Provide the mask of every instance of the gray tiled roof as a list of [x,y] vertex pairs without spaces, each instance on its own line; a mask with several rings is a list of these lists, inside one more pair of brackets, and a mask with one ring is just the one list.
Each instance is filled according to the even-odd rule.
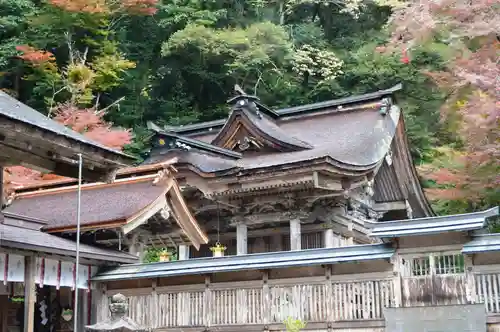
[[[162,186],[155,186],[150,178],[142,182],[122,183],[117,183],[89,188],[83,187],[81,199],[81,226],[110,221],[120,221],[128,218],[140,211],[157,199],[166,189]],[[77,191],[74,187],[72,190],[63,190],[50,194],[29,196],[16,198],[5,210],[7,212],[44,220],[48,223],[46,229],[76,225],[76,219]]]
[[[275,166],[313,160],[321,158],[330,157],[342,167],[361,170],[369,169],[379,163],[388,151],[396,130],[400,115],[399,107],[393,106],[389,114],[385,116],[380,115],[376,109],[344,112],[297,119],[290,121],[278,122],[280,131],[284,132],[290,137],[294,137],[299,140],[311,144],[314,148],[300,151],[278,153],[255,156],[247,156],[235,161],[225,161],[220,163],[224,167],[216,171],[227,170],[233,164],[233,168],[252,169]],[[204,159],[192,165],[200,169],[206,167]],[[158,152],[153,152],[152,157],[158,156]],[[208,168],[216,169],[215,164]],[[148,163],[154,162],[148,159]]]
[[130,279],[163,277],[189,275],[247,270],[281,268],[349,262],[383,259],[390,259],[396,250],[384,244],[375,245],[358,245],[346,247],[303,250],[244,255],[215,258],[211,257],[185,260],[181,261],[126,265],[103,272],[93,278],[97,281],[108,281]]
[[467,254],[471,254],[484,252],[495,251],[500,251],[500,234],[485,234],[483,235],[478,235],[474,236],[473,240],[465,244],[463,248],[462,253]]
[[453,231],[469,231],[480,230],[486,226],[486,218],[498,215],[499,211],[498,206],[484,211],[464,214],[443,216],[422,218],[382,222],[366,222],[365,226],[371,229],[370,236],[381,238],[392,238],[443,233]]
[[[362,102],[380,98],[391,95],[396,92],[402,89],[402,84],[398,84],[392,88],[380,90],[376,92],[342,98],[321,102],[298,106],[285,108],[276,110],[276,113],[282,116],[288,116],[297,115],[318,110],[332,108],[344,105]],[[183,135],[199,135],[200,132],[210,129],[217,132],[226,123],[227,119],[220,119],[211,121],[179,126],[169,126],[165,127],[165,130],[173,131]]]
[[21,122],[51,133],[62,136],[73,141],[97,148],[116,155],[131,161],[132,162],[134,158],[118,151],[107,147],[89,139],[57,122],[50,119],[44,115],[19,101],[0,90],[0,116],[6,117],[12,120]]
[[[0,245],[5,247],[32,251],[44,253],[71,256],[76,257],[76,242],[53,235],[45,233],[39,230],[30,229],[2,224],[0,224]],[[127,253],[104,249],[81,244],[80,247],[80,257],[94,260],[118,263],[133,263],[138,261],[138,258]],[[10,217],[4,217],[7,219]]]
[[296,135],[292,135],[281,128],[275,121],[263,114],[259,118],[255,113],[245,109],[240,110],[235,110],[231,115],[226,124],[230,124],[237,116],[242,116],[249,120],[258,130],[262,131],[265,135],[269,135],[273,139],[285,144],[302,149],[310,149],[314,147],[306,142],[300,139]]

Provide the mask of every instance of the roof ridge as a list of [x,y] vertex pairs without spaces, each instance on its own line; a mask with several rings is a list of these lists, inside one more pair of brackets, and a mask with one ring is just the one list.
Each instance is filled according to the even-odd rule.
[[[172,158],[172,159],[158,163],[142,165],[131,167],[122,168],[117,171],[117,176],[121,176],[132,175],[136,173],[146,172],[153,171],[158,171],[166,168],[170,168],[172,172],[176,172],[175,167],[171,166],[177,162],[177,158]],[[47,189],[43,189],[44,187],[48,187],[67,184],[77,183],[79,179],[69,178],[63,178],[54,180],[46,181],[42,181],[38,183],[30,184],[26,185],[22,185],[14,187],[14,192],[19,191],[23,191],[23,193],[31,192],[37,190],[49,190]],[[48,188],[51,189],[58,189],[56,188]],[[114,182],[122,179],[115,180]]]
[[[159,175],[155,174],[150,174],[148,175],[118,179],[111,183],[99,182],[90,183],[81,185],[81,190],[89,190],[101,188],[106,188],[125,184],[129,184],[150,181],[148,180],[153,180]],[[78,190],[78,185],[72,185],[68,186],[48,189],[42,190],[36,190],[27,192],[19,193],[14,194],[14,199],[30,198],[48,195],[55,194],[59,194]]]
[[[294,115],[297,113],[309,112],[328,107],[344,105],[345,104],[356,103],[378,98],[392,94],[402,89],[403,85],[400,82],[391,88],[379,90],[378,91],[359,95],[354,95],[347,97],[333,99],[321,102],[312,103],[304,105],[281,108],[275,111],[280,117]],[[189,131],[194,131],[216,127],[223,126],[229,118],[227,118],[177,126],[168,126],[164,127],[164,130],[173,132],[179,134]],[[158,128],[161,127],[154,125]]]

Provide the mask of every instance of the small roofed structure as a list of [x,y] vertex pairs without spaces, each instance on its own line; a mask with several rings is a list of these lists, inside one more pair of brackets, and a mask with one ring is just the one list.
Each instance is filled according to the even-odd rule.
[[134,322],[131,318],[127,316],[128,312],[128,300],[124,295],[120,294],[115,294],[111,299],[109,306],[111,317],[103,322],[99,322],[93,325],[86,326],[86,329],[92,331],[102,331],[125,332],[144,332],[148,330]]
[[[172,159],[161,163],[124,169],[117,172],[117,179],[112,183],[90,183],[82,185],[81,206],[81,243],[95,244],[121,250],[128,248],[131,253],[141,254],[145,245],[164,247],[176,247],[180,245],[192,245],[196,248],[208,242],[207,236],[201,229],[185,204],[179,187],[174,177],[176,170],[172,165],[176,160]],[[7,212],[41,220],[45,223],[40,227],[41,231],[70,238],[75,238],[77,228],[75,210],[77,185],[65,179],[47,184],[41,187],[18,188],[14,195],[11,205],[6,208]]]
[[81,153],[83,160],[83,178],[90,181],[108,181],[113,179],[117,169],[130,165],[136,160],[132,157],[99,144],[68,128],[61,124],[54,121],[5,93],[0,90],[0,165],[7,166],[19,165],[44,172],[52,173],[62,176],[77,178],[78,174],[78,165],[77,154]]
[[[0,225],[0,241],[2,246],[9,248],[20,250],[35,252],[41,255],[58,255],[76,258],[76,242],[40,231],[40,230],[46,223],[38,220],[8,213],[5,213],[4,223]],[[108,264],[108,265],[134,263],[138,261],[137,256],[129,254],[125,252],[116,251],[83,244],[81,244],[79,250],[79,255],[81,262],[87,262],[91,264],[99,265]]]

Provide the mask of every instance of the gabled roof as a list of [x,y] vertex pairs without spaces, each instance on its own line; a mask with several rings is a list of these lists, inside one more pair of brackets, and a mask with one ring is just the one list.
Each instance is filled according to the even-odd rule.
[[[329,158],[341,168],[356,170],[365,170],[373,168],[378,164],[388,151],[400,117],[400,109],[394,105],[386,105],[380,98],[391,94],[397,88],[341,100],[347,104],[343,106],[335,101],[320,103],[327,109],[320,109],[318,105],[312,103],[312,110],[306,114],[304,107],[298,108],[296,112],[287,109],[286,116],[269,125],[269,119],[261,118],[259,124],[265,124],[259,129],[282,142],[292,138],[295,145],[301,151],[296,151],[247,157],[233,162],[234,168],[251,169],[269,167],[316,160],[322,158]],[[202,124],[175,128],[169,127],[168,130],[182,134],[185,128],[191,130],[195,127],[200,129],[200,133],[205,133],[207,128]],[[169,148],[157,148],[152,151],[151,157],[155,157]],[[381,107],[388,110],[386,116],[380,112]],[[191,131],[190,138],[198,137]],[[301,116],[291,118],[294,113]],[[337,108],[327,108],[334,104]],[[246,115],[251,113],[245,110]],[[249,117],[256,118],[255,114]]]
[[[0,245],[4,247],[26,250],[43,253],[69,256],[76,257],[76,242],[50,234],[42,232],[36,229],[22,227],[5,224],[0,224]],[[83,244],[80,244],[80,257],[91,260],[96,260],[105,262],[120,263],[124,264],[129,263],[134,263],[138,261],[138,257],[124,252],[104,249]],[[7,214],[5,217],[5,223],[16,223],[15,219],[19,218]]]
[[498,206],[484,211],[464,214],[433,217],[411,219],[382,222],[365,222],[365,227],[371,229],[370,236],[380,238],[394,238],[410,236],[428,235],[455,231],[471,231],[483,229],[486,225],[486,218],[498,215],[499,211]]
[[[195,247],[208,242],[207,237],[187,208],[177,184],[172,174],[175,170],[170,165],[173,161],[166,163],[137,167],[138,171],[133,173],[133,168],[128,170],[133,176],[120,179],[112,183],[92,183],[82,185],[81,208],[81,231],[92,230],[121,228],[125,234],[147,222],[148,219],[165,208],[170,211],[175,221]],[[74,232],[76,228],[76,214],[77,186],[70,185],[51,189],[34,190],[29,192],[17,193],[11,205],[4,210],[8,212],[38,219],[46,222],[42,229],[48,232]],[[141,176],[140,171],[150,172],[154,168],[156,173]]]
[[358,183],[375,177],[375,192],[374,199],[378,202],[396,202],[399,206],[408,203],[417,218],[434,214],[422,190],[409,150],[402,113],[392,97],[393,93],[401,89],[401,84],[392,88],[363,95],[277,110],[272,114],[262,111],[260,105],[249,96],[238,96],[229,119],[177,127],[165,127],[168,131],[184,137],[200,141],[209,146],[217,145],[227,149],[240,145],[241,137],[246,138],[243,134],[238,137],[238,130],[250,132],[248,136],[255,136],[257,143],[264,141],[273,147],[269,148],[258,148],[250,153],[242,153],[242,157],[238,159],[214,153],[206,153],[202,149],[176,150],[157,146],[153,148],[145,164],[158,162],[166,158],[177,157],[182,170],[194,171],[203,178],[223,178],[235,185],[245,177],[251,177],[257,174],[264,181],[265,174],[270,174],[286,176],[290,171],[303,172],[313,169],[325,172],[330,179]]
[[[262,109],[257,106],[255,99],[247,96],[239,96],[230,100],[234,104],[229,118],[210,144],[231,149],[233,149],[231,142],[240,130],[244,130],[247,135],[255,136],[260,143],[273,147],[279,151],[284,149],[293,151],[313,148],[313,146],[287,133],[276,124],[275,120],[266,114],[270,112],[269,108],[264,108],[265,113],[261,111]],[[278,117],[279,113],[274,113],[274,118]]]
[[[376,92],[342,98],[321,102],[298,106],[279,109],[275,111],[280,117],[289,116],[295,116],[314,112],[340,106],[345,106],[390,96],[402,89],[402,84],[398,84],[391,88],[380,90]],[[206,122],[177,126],[167,126],[163,129],[170,131],[186,136],[197,136],[206,133],[216,132],[222,128],[227,121],[227,119],[221,119]]]
[[374,245],[356,245],[347,247],[312,249],[308,250],[276,252],[235,256],[230,256],[218,258],[211,257],[185,260],[181,261],[143,264],[124,265],[99,274],[94,277],[93,281],[110,281],[130,279],[165,277],[188,275],[197,275],[211,273],[230,272],[246,270],[251,270],[294,267],[325,264],[332,264],[344,262],[355,262],[371,260],[390,259],[396,250],[384,244],[376,244]]
[[205,152],[212,153],[212,154],[233,159],[238,159],[242,157],[241,153],[226,149],[198,140],[186,137],[183,137],[173,132],[163,130],[152,122],[147,122],[148,129],[152,130],[158,134],[157,139],[153,143],[154,146],[163,147],[163,146],[167,147],[171,149],[176,149],[180,148],[186,150],[193,148]]
[[[28,142],[31,147],[31,151],[43,151],[42,145],[52,145],[54,154],[51,158],[40,155],[33,159],[20,161],[34,163],[29,165],[34,168],[39,167],[44,167],[51,162],[56,163],[51,170],[57,174],[67,176],[77,174],[78,164],[72,163],[80,152],[83,157],[84,177],[91,179],[97,178],[96,174],[101,176],[105,173],[133,163],[135,158],[97,143],[70,129],[61,124],[54,121],[0,90],[0,117],[5,125],[1,133],[8,138],[11,137],[14,141],[18,141],[20,136],[32,138]],[[27,153],[19,146],[9,146],[11,148],[23,153]],[[99,165],[92,171],[92,166]],[[41,165],[36,165],[38,159]]]

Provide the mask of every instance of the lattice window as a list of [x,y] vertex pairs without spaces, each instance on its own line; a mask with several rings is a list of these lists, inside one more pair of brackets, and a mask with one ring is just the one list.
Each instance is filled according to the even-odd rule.
[[434,257],[434,261],[435,273],[439,275],[450,274],[457,274],[464,273],[465,271],[464,263],[464,259],[463,255],[459,254],[453,255],[442,255]]
[[465,272],[464,261],[463,255],[459,254],[429,254],[429,255],[402,260],[407,272],[406,275],[411,276],[427,276],[432,274],[439,275],[460,274]]
[[411,276],[424,276],[429,275],[431,274],[431,270],[430,257],[420,257],[418,258],[413,258],[410,262]]

